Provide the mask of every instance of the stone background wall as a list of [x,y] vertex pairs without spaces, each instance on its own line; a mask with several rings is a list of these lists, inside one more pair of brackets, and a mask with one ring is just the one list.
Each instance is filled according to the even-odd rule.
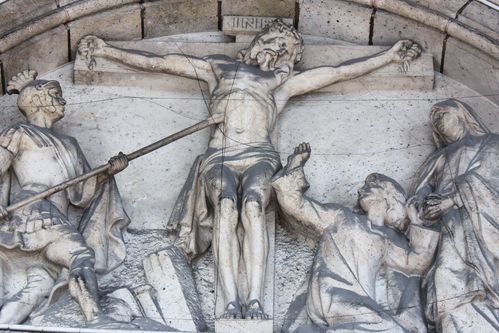
[[[15,74],[26,67],[35,68],[42,73],[47,72],[74,59],[75,48],[80,38],[88,34],[94,34],[109,40],[128,40],[203,31],[216,31],[221,28],[223,15],[243,15],[291,17],[302,33],[336,38],[360,44],[389,45],[401,38],[410,38],[421,44],[425,50],[434,54],[435,70],[461,82],[498,103],[499,81],[499,61],[497,56],[492,56],[442,32],[426,25],[379,9],[358,5],[353,1],[327,0],[159,0],[7,0],[0,2],[0,94],[5,92],[5,84]],[[478,0],[413,0],[404,2],[429,9],[453,19],[485,36],[499,46],[499,12],[485,5]],[[18,37],[21,29],[27,30],[34,36],[27,40]],[[82,17],[81,13],[93,13]]]

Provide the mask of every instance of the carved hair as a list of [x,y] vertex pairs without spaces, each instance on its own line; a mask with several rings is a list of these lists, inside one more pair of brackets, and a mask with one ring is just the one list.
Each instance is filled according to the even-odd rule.
[[437,147],[438,148],[445,146],[445,142],[441,134],[435,124],[436,123],[435,116],[440,112],[439,108],[450,107],[454,109],[459,118],[466,128],[468,132],[472,135],[476,136],[480,136],[489,133],[488,128],[484,125],[479,117],[475,113],[471,107],[464,103],[458,100],[454,99],[447,99],[447,100],[434,104],[434,107],[440,107],[438,108],[432,108],[430,115],[431,124],[433,132],[433,137]]
[[271,33],[277,32],[283,35],[292,41],[292,45],[287,45],[286,48],[289,51],[294,52],[289,55],[293,58],[295,64],[301,61],[304,47],[303,44],[303,40],[300,34],[293,26],[288,24],[284,22],[280,19],[276,19],[268,23],[255,37],[248,48],[239,51],[238,55],[238,59],[243,60],[251,60],[255,64],[255,59],[250,59],[249,52],[258,41],[264,36]]
[[396,228],[401,231],[405,230],[409,221],[408,220],[405,205],[407,198],[404,190],[400,185],[400,184],[393,179],[385,175],[377,173],[371,173],[366,179],[366,183],[373,183],[383,189],[383,198],[387,204],[387,208],[385,220],[385,224]]

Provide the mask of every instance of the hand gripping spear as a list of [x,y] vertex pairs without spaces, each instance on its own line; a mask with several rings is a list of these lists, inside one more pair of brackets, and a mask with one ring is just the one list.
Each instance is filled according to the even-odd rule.
[[[209,118],[194,125],[184,129],[171,135],[126,155],[127,160],[130,161],[145,155],[177,140],[201,130],[207,127],[223,122],[224,114],[218,114],[212,116]],[[82,175],[73,178],[52,187],[44,191],[6,207],[6,211],[10,214],[16,210],[32,203],[36,201],[47,197],[79,183],[97,175],[106,172],[110,166],[109,162],[96,168]]]

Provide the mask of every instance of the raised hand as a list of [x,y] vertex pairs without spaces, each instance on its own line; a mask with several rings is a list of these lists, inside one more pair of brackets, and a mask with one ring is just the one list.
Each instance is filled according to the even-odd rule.
[[442,216],[450,209],[454,206],[454,201],[449,197],[443,196],[436,193],[432,193],[427,196],[424,201],[423,208],[423,215],[425,219],[432,220],[438,219]]
[[420,46],[416,43],[410,40],[401,40],[396,43],[388,52],[390,55],[393,61],[401,64],[400,70],[405,73],[409,70],[409,63],[417,58],[421,54],[422,50]]
[[78,53],[86,58],[87,65],[89,69],[93,69],[96,64],[95,57],[101,56],[105,56],[105,49],[107,45],[103,40],[95,36],[90,35],[83,38],[80,42],[78,46]]
[[128,161],[127,157],[124,153],[120,152],[119,154],[111,158],[108,162],[110,166],[107,172],[107,174],[111,176],[120,172],[125,169],[128,165]]

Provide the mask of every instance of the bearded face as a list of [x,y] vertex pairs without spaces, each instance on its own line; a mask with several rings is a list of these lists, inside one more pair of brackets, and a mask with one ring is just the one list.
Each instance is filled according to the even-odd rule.
[[284,67],[293,68],[294,64],[297,60],[298,55],[301,51],[301,46],[294,37],[288,34],[277,31],[271,31],[255,38],[248,49],[244,51],[243,61],[250,65],[257,65],[261,70],[270,71]]

